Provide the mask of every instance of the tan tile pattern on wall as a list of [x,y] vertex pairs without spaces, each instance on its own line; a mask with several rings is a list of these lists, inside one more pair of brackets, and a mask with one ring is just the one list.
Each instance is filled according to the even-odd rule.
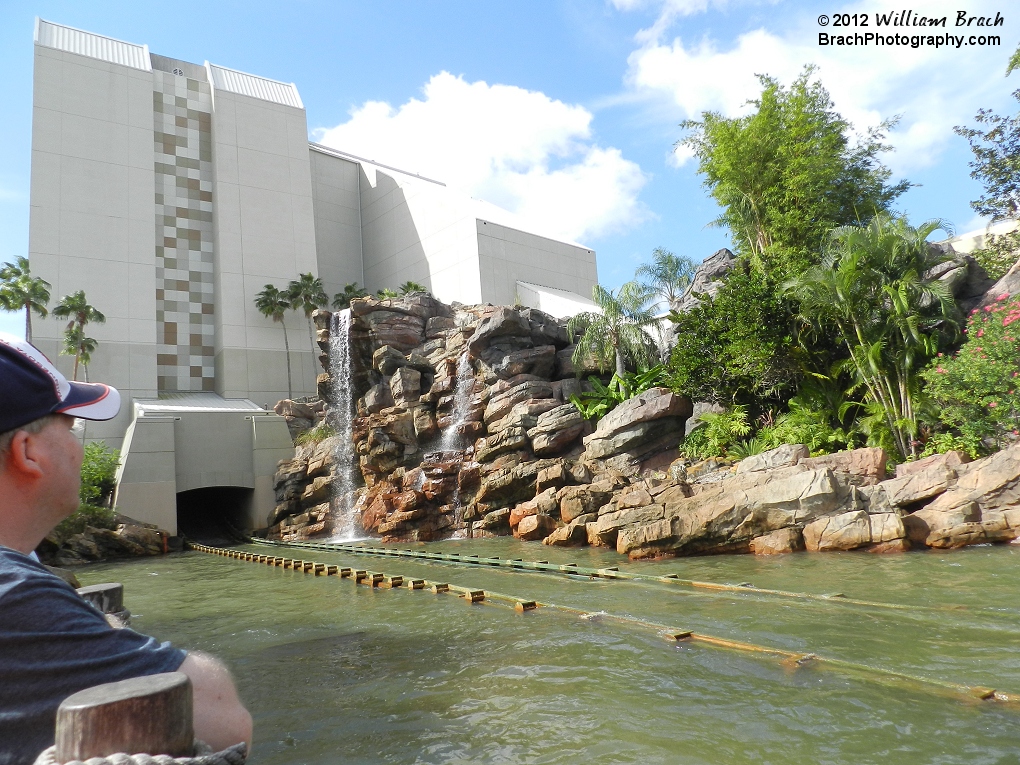
[[156,234],[157,383],[159,392],[192,391],[213,391],[215,387],[213,234],[211,91],[208,83],[170,72],[154,70],[153,112],[154,124]]

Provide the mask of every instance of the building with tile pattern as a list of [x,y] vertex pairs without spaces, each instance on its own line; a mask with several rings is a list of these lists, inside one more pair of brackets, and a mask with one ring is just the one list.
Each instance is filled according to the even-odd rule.
[[[270,411],[274,402],[289,396],[314,394],[319,354],[303,314],[288,314],[290,353],[285,350],[284,328],[255,309],[255,295],[269,283],[281,289],[304,272],[318,275],[331,296],[353,281],[372,291],[414,280],[444,301],[511,303],[523,296],[533,307],[585,307],[598,274],[593,250],[528,231],[507,212],[450,190],[443,183],[309,142],[305,110],[296,86],[210,64],[201,65],[151,53],[147,47],[36,19],[29,258],[33,273],[51,283],[54,301],[79,289],[108,319],[86,331],[99,342],[90,364],[91,376],[120,388],[126,402],[115,421],[88,424],[88,437],[123,449],[117,498],[120,511],[176,532],[179,513],[229,505],[240,506],[239,525],[259,526],[274,503],[272,481],[276,461],[293,453],[284,421]],[[58,356],[65,322],[37,321],[33,341],[70,376],[71,358]]]

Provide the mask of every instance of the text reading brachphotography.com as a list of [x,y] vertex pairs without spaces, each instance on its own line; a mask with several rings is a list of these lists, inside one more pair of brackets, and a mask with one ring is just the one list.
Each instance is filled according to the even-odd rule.
[[[966,11],[957,11],[955,15],[930,16],[910,9],[886,12],[821,15],[817,18],[818,26],[840,28],[838,32],[819,32],[818,45],[823,46],[899,46],[915,48],[931,47],[997,46],[1003,44],[1001,35],[964,33],[965,29],[976,31],[985,28],[1004,27],[1005,19],[999,11],[993,16],[972,15]],[[950,34],[949,28],[959,32]],[[948,31],[935,33],[936,29]]]

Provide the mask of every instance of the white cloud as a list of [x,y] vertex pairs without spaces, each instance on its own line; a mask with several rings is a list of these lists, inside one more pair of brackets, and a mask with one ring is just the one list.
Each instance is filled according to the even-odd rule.
[[[755,75],[762,72],[788,84],[808,62],[818,65],[818,76],[832,96],[836,109],[861,132],[898,113],[903,118],[889,140],[896,148],[887,161],[900,175],[932,164],[953,138],[952,126],[969,123],[980,106],[995,106],[1010,89],[1003,76],[1010,43],[999,46],[947,48],[897,46],[825,47],[818,45],[818,32],[839,33],[839,28],[817,26],[817,11],[870,14],[872,32],[909,34],[966,34],[986,32],[1002,33],[1002,29],[955,29],[957,7],[954,0],[931,0],[922,11],[927,16],[949,16],[946,29],[875,28],[875,13],[901,10],[899,0],[863,0],[840,7],[804,9],[800,22],[781,31],[761,28],[724,41],[667,39],[667,29],[658,22],[637,36],[640,46],[631,54],[626,82],[630,90],[656,102],[670,104],[679,116],[697,118],[703,110],[716,110],[730,117],[742,113],[746,101],[761,92]],[[994,16],[997,9],[992,0],[971,0],[968,14]],[[660,0],[664,17],[677,0]],[[614,0],[622,10],[638,0]],[[690,156],[677,154],[673,160],[680,165]],[[694,1],[680,4],[693,7]]]
[[413,98],[396,108],[385,102],[367,102],[351,111],[349,121],[315,132],[318,142],[435,179],[518,214],[544,232],[578,241],[630,227],[650,216],[637,197],[647,178],[637,164],[624,158],[618,149],[601,147],[592,140],[592,114],[582,106],[565,104],[542,93],[511,86],[468,81],[443,71],[425,84],[421,99]]

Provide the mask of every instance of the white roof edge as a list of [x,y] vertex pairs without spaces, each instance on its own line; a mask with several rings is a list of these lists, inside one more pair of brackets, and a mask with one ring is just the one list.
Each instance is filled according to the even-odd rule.
[[[219,65],[206,61],[205,65],[210,76],[210,81],[214,88],[304,110],[303,102],[295,83],[281,81]],[[258,87],[258,83],[266,83],[269,87]],[[218,76],[219,72],[226,73],[227,76]]]
[[[138,44],[58,23],[49,21],[36,16],[34,26],[34,40],[35,44],[80,55],[145,71],[152,71],[147,44]],[[99,55],[94,52],[85,52],[82,47],[69,44],[60,45],[43,40],[45,33],[44,24],[50,27],[69,31],[78,35],[115,44],[115,46],[121,46],[128,51],[140,51],[140,55],[136,58],[130,55],[123,58]]]
[[416,173],[380,163],[374,160],[361,157],[345,151],[310,141],[309,148],[320,153],[337,156],[341,158],[348,158],[358,162],[370,164],[374,166],[406,175],[410,177],[436,184],[445,187],[445,183]]
[[[552,236],[546,233],[538,233],[524,227],[529,223],[526,221],[521,221],[515,225],[486,217],[481,214],[475,216],[479,222],[495,225],[525,234],[561,244],[564,244],[582,249],[590,253],[594,254],[594,249],[581,243],[565,238]],[[475,202],[494,207],[493,203],[471,198]]]

